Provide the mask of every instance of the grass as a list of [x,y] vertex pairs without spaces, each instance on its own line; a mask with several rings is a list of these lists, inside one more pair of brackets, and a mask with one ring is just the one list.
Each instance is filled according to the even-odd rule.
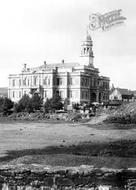
[[53,146],[42,149],[33,149],[13,151],[8,151],[8,152],[7,156],[3,157],[0,158],[1,162],[5,161],[13,164],[20,163],[29,164],[33,163],[49,165],[55,166],[57,165],[66,166],[89,165],[93,165],[97,167],[121,168],[135,167],[136,165],[136,141],[128,141],[122,140],[124,141],[119,141],[108,143],[83,143],[76,146],[75,145],[71,146]]

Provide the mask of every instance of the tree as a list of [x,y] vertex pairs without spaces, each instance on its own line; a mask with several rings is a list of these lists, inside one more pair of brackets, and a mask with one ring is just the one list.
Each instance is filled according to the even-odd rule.
[[45,113],[49,113],[49,110],[51,110],[51,99],[47,99],[45,103],[44,104],[44,109]]
[[56,110],[62,109],[63,105],[61,101],[61,98],[57,92],[53,97],[54,98],[48,99],[47,100],[44,105],[45,112],[49,112],[49,110],[55,111]]
[[62,109],[63,105],[61,101],[61,98],[58,93],[56,93],[51,100],[51,106],[52,110],[57,110]]
[[18,112],[26,111],[27,112],[31,112],[32,111],[31,100],[31,99],[28,95],[24,94],[17,104],[15,104],[15,111]]
[[6,98],[1,97],[0,100],[0,112],[4,114],[5,115],[7,115],[11,109],[12,109],[14,104],[9,98],[5,97]]
[[43,98],[41,98],[41,97],[38,93],[34,93],[30,101],[31,106],[33,109],[34,110],[40,110],[43,104]]
[[2,97],[0,97],[0,112],[3,112],[3,106],[4,98]]

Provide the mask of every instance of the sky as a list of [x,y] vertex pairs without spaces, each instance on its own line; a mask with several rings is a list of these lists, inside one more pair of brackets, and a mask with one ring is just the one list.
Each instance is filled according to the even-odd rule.
[[4,87],[8,86],[8,75],[21,72],[24,62],[30,67],[38,66],[42,65],[45,60],[47,63],[58,63],[63,59],[67,62],[78,62],[80,54],[81,46],[80,48],[81,42],[85,39],[87,26],[89,23],[89,15],[96,13],[104,14],[115,10],[122,9],[122,16],[126,17],[124,24],[113,27],[107,31],[102,31],[101,29],[93,31],[89,30],[91,36],[93,41],[94,66],[100,69],[100,75],[104,75],[110,77],[111,84],[117,87],[132,89],[136,90],[136,14],[135,8],[136,6],[136,0],[11,0],[0,0],[0,87]]

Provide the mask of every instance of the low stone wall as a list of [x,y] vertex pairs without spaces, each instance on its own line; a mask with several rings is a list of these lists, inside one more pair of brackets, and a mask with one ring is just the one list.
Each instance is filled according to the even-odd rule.
[[102,186],[112,187],[111,189],[122,187],[122,188],[127,187],[130,185],[134,184],[134,180],[132,184],[132,180],[136,175],[136,170],[134,169],[128,170],[100,168],[95,168],[92,166],[84,166],[67,168],[46,166],[36,165],[27,166],[23,165],[20,165],[16,166],[2,166],[0,169],[0,184],[3,184],[3,187],[7,185],[8,187],[11,186],[18,187],[16,186],[24,187],[29,186],[37,188],[45,187],[49,189],[85,189],[94,188]]

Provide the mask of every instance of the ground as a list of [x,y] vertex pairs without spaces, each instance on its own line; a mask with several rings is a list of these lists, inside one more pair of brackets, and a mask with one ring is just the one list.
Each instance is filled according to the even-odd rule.
[[72,123],[58,122],[54,123],[50,122],[27,122],[23,121],[1,122],[0,125],[0,156],[1,164],[6,163],[17,164],[23,163],[28,164],[32,163],[37,164],[53,165],[74,166],[86,164],[87,165],[93,165],[99,167],[121,168],[124,167],[135,167],[136,163],[136,149],[135,151],[136,143],[135,141],[136,137],[136,130],[135,125],[131,126],[125,126],[101,123],[105,119],[106,115],[101,115],[100,117],[94,118],[90,121],[85,123]]

